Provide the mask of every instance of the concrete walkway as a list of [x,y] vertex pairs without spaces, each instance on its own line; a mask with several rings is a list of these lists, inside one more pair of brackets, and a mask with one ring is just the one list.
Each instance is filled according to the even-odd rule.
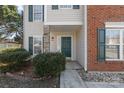
[[66,70],[61,73],[60,80],[60,88],[85,88],[86,86],[81,78],[77,72],[76,69],[81,69],[81,66],[76,62],[67,62],[66,66]]
[[124,83],[114,82],[109,82],[111,83],[105,82],[93,82],[83,81],[76,70],[77,69],[81,69],[80,63],[79,65],[77,62],[67,62],[66,65],[66,70],[61,73],[60,80],[60,88],[124,88]]

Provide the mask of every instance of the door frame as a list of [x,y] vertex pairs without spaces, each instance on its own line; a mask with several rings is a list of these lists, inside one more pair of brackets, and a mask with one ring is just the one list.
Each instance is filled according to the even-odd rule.
[[[62,37],[71,37],[71,58],[69,59],[74,60],[73,47],[73,43],[74,39],[73,41],[73,35],[58,35],[57,38],[57,49],[60,53],[61,51],[61,41]],[[67,57],[66,59],[68,59]]]

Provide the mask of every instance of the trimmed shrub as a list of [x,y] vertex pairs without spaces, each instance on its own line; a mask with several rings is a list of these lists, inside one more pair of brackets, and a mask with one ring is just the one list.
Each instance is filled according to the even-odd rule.
[[36,75],[43,77],[44,77],[53,76],[51,77],[58,76],[59,75],[61,71],[65,70],[65,58],[63,54],[59,53],[44,53],[42,54],[36,55],[33,59],[34,73],[35,71]]
[[6,64],[6,66],[0,66],[0,70],[3,72],[16,70],[20,68],[20,67],[26,63],[25,61],[30,55],[31,54],[24,49],[11,49],[13,50],[8,49],[3,51],[2,52],[0,55],[0,63],[2,64]]

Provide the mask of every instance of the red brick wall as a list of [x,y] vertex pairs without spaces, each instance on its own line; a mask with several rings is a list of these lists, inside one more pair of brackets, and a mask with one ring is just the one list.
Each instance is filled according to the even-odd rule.
[[98,62],[97,59],[97,30],[96,32],[97,28],[105,27],[104,26],[104,22],[121,22],[123,21],[124,23],[124,6],[88,6],[88,11],[87,9],[88,13],[88,70],[91,71],[124,71],[124,61],[112,61]]

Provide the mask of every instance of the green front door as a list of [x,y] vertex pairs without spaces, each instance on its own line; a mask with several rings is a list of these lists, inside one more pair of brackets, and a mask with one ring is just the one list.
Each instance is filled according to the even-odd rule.
[[71,37],[61,37],[61,51],[65,56],[70,58],[71,56]]

